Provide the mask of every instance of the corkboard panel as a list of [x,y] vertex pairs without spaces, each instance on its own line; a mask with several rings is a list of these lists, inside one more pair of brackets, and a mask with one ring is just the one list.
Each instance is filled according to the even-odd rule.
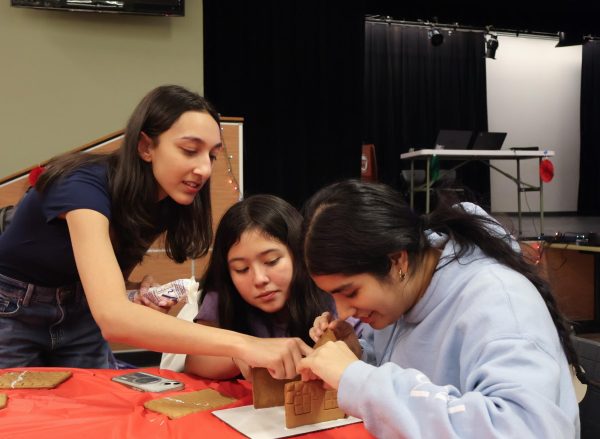
[[542,260],[546,268],[547,276],[555,295],[559,308],[570,320],[581,321],[594,320],[594,254],[568,250],[563,250],[552,248],[546,248]]
[[540,274],[549,282],[559,307],[568,319],[575,321],[594,320],[594,284],[595,280],[594,253],[581,251],[581,247],[571,246],[560,248],[560,244],[553,244],[549,248],[545,243],[535,242],[520,243],[525,256],[533,263],[539,266]]
[[155,250],[151,250],[146,255],[142,263],[135,267],[129,278],[132,281],[139,281],[146,275],[152,275],[157,282],[163,284],[174,280],[193,277],[200,278],[204,273],[210,253],[204,257],[192,260],[188,260],[180,264],[176,263],[167,257],[165,251]]
[[213,224],[215,228],[222,216],[229,207],[239,201],[240,197],[240,192],[243,193],[243,177],[242,172],[243,150],[243,125],[240,123],[222,123],[223,135],[223,142],[224,146],[218,155],[213,167],[211,179],[211,198],[213,213]]
[[146,275],[152,275],[156,282],[163,284],[177,279],[188,278],[192,277],[192,261],[188,261],[178,264],[169,259],[164,251],[154,251],[146,254],[142,263],[135,268],[130,276],[130,280],[140,281]]
[[29,186],[27,176],[23,176],[7,184],[0,187],[0,207],[16,204],[23,195]]

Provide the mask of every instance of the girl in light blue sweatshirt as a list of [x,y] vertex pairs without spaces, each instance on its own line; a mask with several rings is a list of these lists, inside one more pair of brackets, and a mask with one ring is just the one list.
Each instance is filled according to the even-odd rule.
[[[366,324],[360,341],[363,348],[362,358],[356,358],[343,342],[329,342],[302,360],[299,367],[304,379],[320,378],[338,391],[338,405],[349,414],[363,419],[367,429],[377,437],[398,438],[578,438],[580,434],[577,400],[573,388],[569,364],[579,367],[566,322],[560,314],[547,284],[538,275],[534,266],[525,259],[508,233],[479,207],[468,203],[438,208],[427,216],[417,216],[396,191],[385,185],[351,180],[331,185],[314,195],[305,207],[305,259],[310,273],[318,286],[333,295],[340,318],[358,317]],[[317,340],[325,328],[338,326],[325,314],[315,320],[310,337]]]

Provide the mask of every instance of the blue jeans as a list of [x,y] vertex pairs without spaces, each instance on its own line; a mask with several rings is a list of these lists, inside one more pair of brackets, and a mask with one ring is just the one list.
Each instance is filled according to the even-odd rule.
[[107,343],[93,318],[86,300],[81,284],[58,288],[42,287],[16,280],[0,274],[0,368],[36,366],[54,366],[88,368],[107,368],[111,366],[112,354]]

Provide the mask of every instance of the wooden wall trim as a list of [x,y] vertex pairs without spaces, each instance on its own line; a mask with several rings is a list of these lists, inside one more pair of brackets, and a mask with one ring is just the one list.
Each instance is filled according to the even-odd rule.
[[[124,130],[119,130],[105,135],[97,139],[68,151],[69,152],[86,151],[100,146],[104,143],[114,140],[124,134]],[[7,183],[26,175],[36,166],[44,166],[51,159],[48,159],[39,163],[11,174],[7,176],[0,178],[0,187]],[[221,122],[228,123],[243,123],[244,119],[243,117],[233,117],[223,116],[221,118]]]
[[[104,143],[112,141],[119,137],[123,135],[123,129],[106,135],[99,138],[93,141],[80,146],[68,151],[69,152],[86,151],[94,148],[99,146]],[[0,178],[0,186],[4,186],[3,185],[28,174],[34,167],[39,166],[43,166],[48,163],[49,159],[39,163],[26,168],[2,178]]]

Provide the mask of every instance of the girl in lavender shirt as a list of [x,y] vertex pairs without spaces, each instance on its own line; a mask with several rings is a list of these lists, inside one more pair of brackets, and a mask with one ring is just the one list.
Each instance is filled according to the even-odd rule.
[[[273,195],[255,195],[237,203],[228,210],[220,221],[215,237],[212,255],[203,280],[203,291],[199,312],[194,320],[200,324],[219,327],[258,337],[299,337],[310,344],[309,331],[315,318],[325,311],[335,312],[335,305],[330,297],[317,288],[306,272],[300,252],[302,219],[298,211],[285,201]],[[213,379],[228,379],[241,374],[248,376],[248,367],[241,359],[188,354],[184,371]]]

